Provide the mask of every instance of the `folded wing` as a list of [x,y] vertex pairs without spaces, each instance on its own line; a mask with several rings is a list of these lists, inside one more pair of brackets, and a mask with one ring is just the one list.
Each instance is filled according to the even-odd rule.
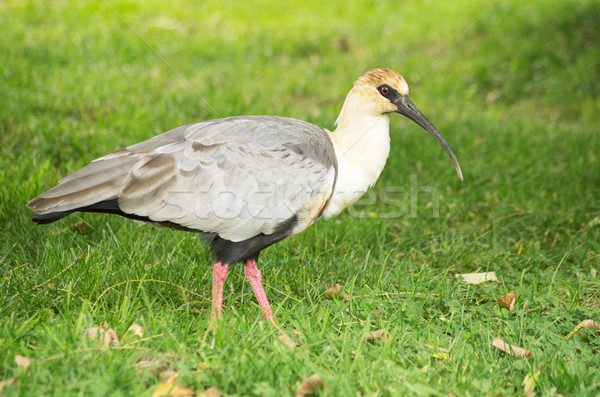
[[294,218],[293,233],[303,230],[317,218],[325,207],[334,187],[337,167],[333,148],[326,131],[320,127],[299,120],[268,116],[245,116],[211,121],[181,127],[136,145],[120,150],[98,159],[60,181],[59,185],[31,201],[27,206],[37,213],[38,221],[53,221],[76,211],[112,212],[153,223],[171,225],[185,229],[217,234],[221,238],[233,241],[242,241],[261,234],[269,235]]

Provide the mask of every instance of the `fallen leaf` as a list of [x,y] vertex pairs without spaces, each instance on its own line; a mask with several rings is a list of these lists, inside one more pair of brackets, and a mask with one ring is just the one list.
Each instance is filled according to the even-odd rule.
[[385,332],[385,330],[381,329],[374,331],[366,333],[365,333],[363,337],[366,341],[381,340],[384,342],[388,342],[389,341],[391,337],[389,333]]
[[484,272],[482,273],[478,273],[456,274],[456,278],[462,278],[464,282],[475,285],[480,284],[486,281],[497,281],[496,272]]
[[510,355],[514,354],[516,356],[520,358],[530,357],[531,353],[530,351],[521,347],[510,345],[499,338],[494,338],[494,339],[491,345],[502,352],[506,353]]
[[92,340],[100,340],[104,347],[108,347],[112,344],[119,345],[119,339],[114,329],[109,327],[107,323],[102,322],[99,327],[96,326],[88,328],[87,331],[88,337]]
[[219,390],[215,387],[210,387],[200,394],[198,397],[219,397],[220,395],[220,394]]
[[0,393],[2,392],[5,387],[10,386],[17,382],[17,377],[13,377],[9,379],[4,381],[1,381],[0,384]]
[[73,227],[74,230],[80,232],[85,232],[90,230],[91,229],[89,225],[89,224],[84,221],[81,221],[74,224]]
[[588,319],[581,321],[565,338],[565,339],[569,339],[577,333],[583,328],[589,329],[592,330],[596,330],[600,335],[600,322],[597,322],[590,319]]
[[323,389],[323,382],[321,378],[318,374],[313,374],[302,382],[296,391],[295,397],[303,397],[317,392],[318,391]]
[[132,324],[128,329],[126,332],[126,333],[130,333],[130,332],[134,335],[141,337],[145,336],[144,335],[144,328],[140,326],[137,324]]
[[345,301],[349,300],[349,296],[346,292],[341,289],[341,285],[339,283],[332,286],[328,286],[325,293],[327,298],[327,299],[332,300],[339,296],[339,298],[340,298]]
[[178,377],[178,373],[176,373],[167,380],[159,385],[156,389],[152,395],[152,397],[163,397],[165,396],[174,397],[195,396],[195,391],[191,389],[182,386],[175,383]]
[[497,300],[497,303],[500,308],[503,308],[512,311],[514,307],[516,299],[516,295],[515,295],[514,291],[510,291],[507,295],[503,296]]
[[295,342],[292,338],[285,334],[282,334],[278,336],[278,338],[279,340],[286,345],[293,348],[302,346],[300,345],[302,344]]
[[522,383],[525,396],[530,397],[536,396],[535,395],[535,391],[534,391],[536,384],[536,382],[541,372],[537,371],[532,371],[527,374]]
[[20,355],[16,354],[18,355],[15,355],[15,361],[18,366],[23,367],[23,369],[27,369],[31,363],[30,359],[24,356]]

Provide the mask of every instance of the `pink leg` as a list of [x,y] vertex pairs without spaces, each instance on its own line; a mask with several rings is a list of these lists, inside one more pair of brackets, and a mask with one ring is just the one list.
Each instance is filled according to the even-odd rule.
[[223,290],[225,281],[227,277],[228,267],[228,263],[222,264],[218,262],[214,265],[213,272],[213,280],[212,303],[212,307],[211,320],[215,319],[215,315],[221,319],[223,296]]
[[265,319],[270,322],[275,323],[273,313],[263,288],[262,283],[262,277],[261,273],[257,267],[255,260],[247,260],[245,267],[245,273],[246,277],[250,284],[253,290],[258,301],[259,306],[262,308]]

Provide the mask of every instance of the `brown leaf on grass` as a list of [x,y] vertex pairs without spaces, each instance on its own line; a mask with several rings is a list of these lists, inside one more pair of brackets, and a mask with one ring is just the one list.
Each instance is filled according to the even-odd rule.
[[510,355],[514,355],[520,358],[531,357],[531,352],[524,348],[516,346],[511,345],[505,342],[499,338],[494,338],[492,345],[494,347],[502,352]]
[[195,396],[195,391],[189,388],[184,387],[174,383],[176,383],[178,376],[177,372],[164,382],[159,385],[155,390],[152,395],[152,397],[163,397],[165,396],[174,397]]
[[503,296],[497,300],[497,303],[500,308],[503,308],[512,311],[514,307],[516,300],[516,296],[514,292],[515,291],[510,291],[507,295]]
[[11,378],[0,382],[0,393],[2,392],[5,387],[10,386],[16,383],[17,381],[17,377],[13,377]]
[[386,343],[390,340],[391,337],[389,333],[385,332],[385,330],[381,329],[378,330],[370,332],[364,334],[363,338],[368,342],[376,340],[380,340]]
[[321,378],[318,374],[313,374],[302,382],[299,386],[295,393],[295,397],[303,397],[308,395],[313,394],[323,389],[323,382]]
[[73,225],[73,229],[78,232],[86,232],[90,230],[91,229],[88,223],[84,221],[79,221],[81,222],[78,222]]
[[92,340],[100,340],[104,347],[108,347],[113,344],[118,346],[120,342],[118,337],[116,333],[113,328],[110,328],[108,324],[102,321],[99,327],[95,326],[87,329],[87,333],[88,337]]
[[583,328],[598,331],[596,332],[600,334],[600,322],[597,322],[590,319],[588,319],[581,321],[565,338],[565,339],[569,339],[575,335],[577,333]]
[[280,334],[278,337],[279,340],[283,343],[289,347],[295,348],[298,347],[302,346],[301,344],[293,340],[292,338],[285,334]]
[[342,300],[346,301],[350,299],[348,294],[344,291],[341,289],[341,285],[339,283],[331,286],[328,286],[325,293],[327,298],[327,299],[332,300],[339,296]]
[[15,355],[15,363],[19,366],[24,368],[22,369],[27,369],[31,363],[30,359],[24,356],[20,355],[16,354],[18,355]]
[[475,285],[480,284],[487,281],[497,281],[496,272],[484,272],[482,273],[478,273],[456,274],[455,277],[458,278],[462,278],[464,282]]
[[219,397],[220,395],[220,391],[215,387],[210,387],[202,392],[198,397]]
[[137,324],[133,324],[127,329],[126,334],[131,333],[142,338],[144,335],[144,328],[140,326]]

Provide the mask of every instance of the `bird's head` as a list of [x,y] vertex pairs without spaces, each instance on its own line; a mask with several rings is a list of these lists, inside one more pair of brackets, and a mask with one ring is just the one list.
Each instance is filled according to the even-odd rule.
[[351,96],[356,100],[360,102],[361,109],[375,116],[379,116],[391,113],[398,113],[410,119],[419,125],[431,134],[441,145],[445,150],[451,159],[455,167],[461,182],[463,179],[462,172],[457,159],[449,145],[443,137],[428,119],[419,110],[408,97],[409,90],[405,79],[399,74],[388,69],[378,68],[369,71],[360,76],[354,83],[351,92]]

